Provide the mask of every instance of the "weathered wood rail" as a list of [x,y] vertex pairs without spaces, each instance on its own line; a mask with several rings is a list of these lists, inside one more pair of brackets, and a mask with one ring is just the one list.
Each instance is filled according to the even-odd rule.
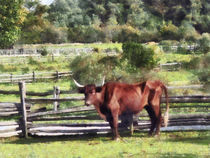
[[[86,106],[77,106],[71,107],[64,109],[60,109],[54,106],[50,109],[38,110],[34,110],[33,107],[40,103],[57,103],[57,104],[68,101],[73,101],[75,102],[84,100],[84,96],[80,96],[63,98],[58,97],[58,92],[55,86],[53,91],[42,93],[26,92],[25,82],[22,82],[18,84],[20,88],[19,91],[0,91],[0,93],[7,94],[15,94],[20,95],[20,103],[0,103],[0,118],[13,118],[13,121],[0,121],[0,137],[21,136],[29,137],[27,135],[50,136],[83,134],[96,133],[105,133],[110,132],[110,128],[108,124],[102,120],[97,114],[93,106],[88,107]],[[210,130],[210,115],[209,111],[210,105],[210,96],[202,96],[198,95],[196,96],[170,96],[169,99],[170,107],[171,111],[175,110],[186,109],[192,110],[193,109],[199,109],[197,113],[193,114],[188,113],[184,111],[185,114],[176,114],[172,112],[169,117],[169,127],[160,129],[164,131],[185,130],[193,130],[194,128],[197,130]],[[147,113],[144,111],[140,113],[138,123],[135,127],[135,130],[147,130],[150,126],[150,122]],[[67,94],[75,93],[75,91],[61,91],[60,89],[60,94],[69,93]],[[28,96],[42,96],[43,98],[28,98]],[[49,95],[53,96],[53,98],[45,98],[43,97]],[[165,103],[165,98],[163,96],[162,103]],[[165,105],[161,105],[164,111]],[[120,128],[120,130],[125,130],[124,128]]]
[[43,79],[59,79],[63,77],[71,76],[72,74],[71,70],[70,72],[57,72],[59,71],[53,72],[38,72],[32,71],[34,72],[27,74],[17,75],[10,73],[12,74],[1,74],[0,77],[0,83],[13,83],[22,81],[31,82]]

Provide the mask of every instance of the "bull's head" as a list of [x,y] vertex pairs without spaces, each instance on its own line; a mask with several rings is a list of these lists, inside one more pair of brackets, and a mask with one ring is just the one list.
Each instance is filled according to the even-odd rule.
[[103,81],[101,86],[97,86],[94,84],[83,85],[79,84],[76,80],[73,79],[78,88],[78,92],[81,93],[83,93],[85,96],[85,105],[89,106],[89,105],[93,104],[94,105],[98,104],[99,100],[98,95],[97,93],[101,92],[102,88],[102,87],[104,84],[105,77],[104,79],[103,77]]

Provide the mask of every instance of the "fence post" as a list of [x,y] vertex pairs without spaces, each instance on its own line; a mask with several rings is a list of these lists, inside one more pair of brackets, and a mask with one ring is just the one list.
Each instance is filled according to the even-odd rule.
[[35,71],[33,71],[33,81],[35,81]]
[[10,77],[11,84],[13,81],[13,74],[11,72]]
[[21,103],[22,113],[22,126],[23,124],[22,128],[23,136],[26,138],[28,138],[27,121],[27,115],[26,108],[25,99],[26,95],[25,82],[19,82],[20,99]]
[[[59,87],[55,86],[54,87],[53,98],[58,99],[60,94],[60,90]],[[55,101],[54,104],[54,111],[58,111],[57,110],[59,106],[59,103]]]
[[54,62],[54,54],[52,52],[52,62]]
[[56,75],[57,81],[59,78],[59,73],[60,72],[56,71]]

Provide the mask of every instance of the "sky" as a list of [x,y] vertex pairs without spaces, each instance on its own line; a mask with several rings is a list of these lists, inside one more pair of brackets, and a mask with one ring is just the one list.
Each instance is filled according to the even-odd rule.
[[40,0],[42,4],[49,5],[55,0]]

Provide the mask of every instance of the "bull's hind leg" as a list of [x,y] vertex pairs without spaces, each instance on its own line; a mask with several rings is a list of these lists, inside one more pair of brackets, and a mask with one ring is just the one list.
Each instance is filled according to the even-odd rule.
[[153,109],[155,114],[156,120],[156,126],[155,124],[156,128],[155,135],[159,135],[160,134],[160,130],[162,119],[161,115],[160,104],[158,105],[153,105]]
[[150,92],[149,99],[149,103],[152,109],[153,110],[150,110],[154,112],[153,116],[154,114],[155,129],[156,127],[155,135],[159,135],[160,131],[161,123],[162,120],[161,115],[160,104],[160,100],[162,93],[162,91],[160,87],[158,88],[155,89],[157,90],[151,90]]
[[155,113],[152,107],[150,106],[152,105],[149,105],[145,106],[145,108],[149,115],[151,121],[151,125],[149,133],[150,137],[151,136],[156,126],[157,119],[155,115]]

